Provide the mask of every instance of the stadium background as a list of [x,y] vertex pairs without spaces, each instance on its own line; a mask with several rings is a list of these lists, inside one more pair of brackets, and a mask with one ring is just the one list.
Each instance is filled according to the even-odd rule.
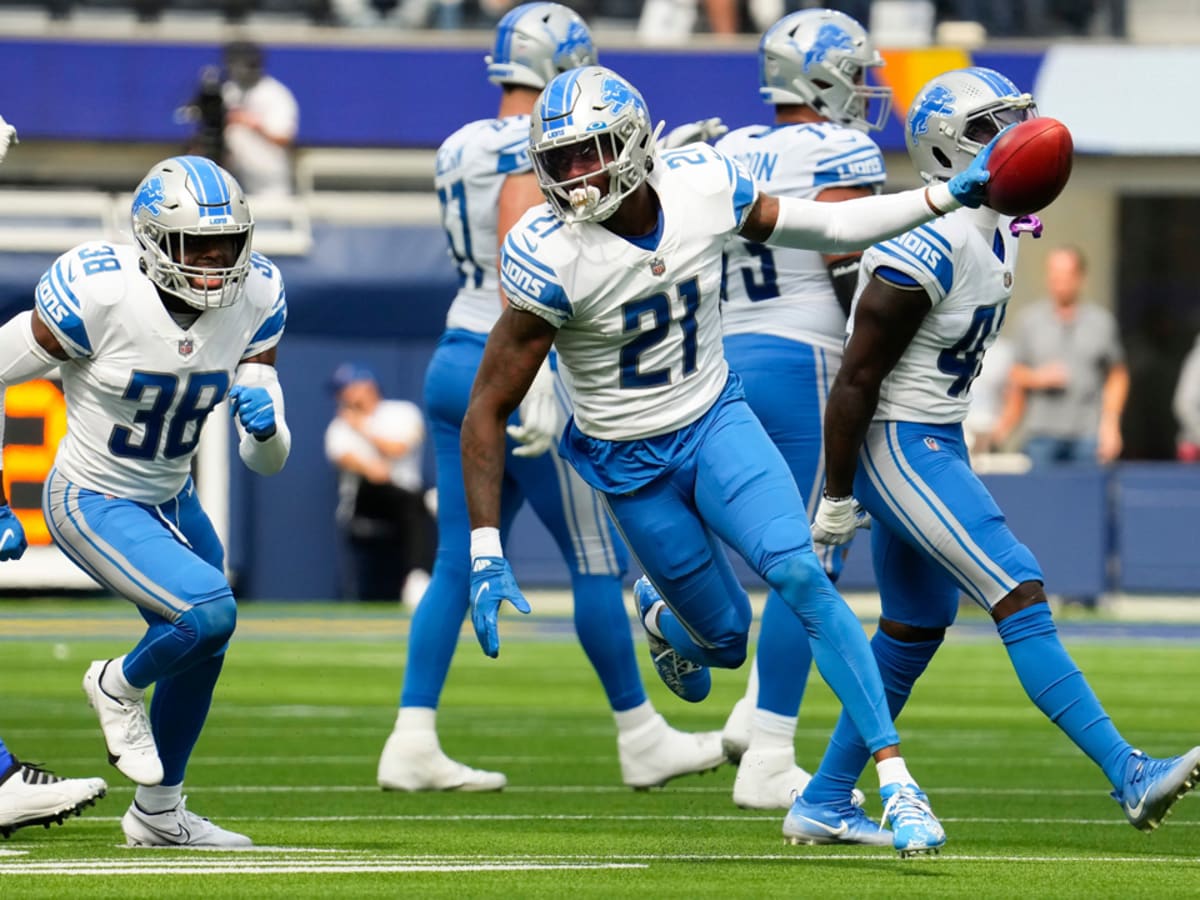
[[[0,24],[0,111],[20,129],[22,141],[0,171],[0,321],[29,306],[37,279],[56,254],[82,239],[120,232],[129,192],[152,162],[178,151],[191,132],[174,114],[193,94],[201,67],[218,63],[223,42],[249,35],[267,48],[267,70],[293,89],[301,108],[296,201],[255,203],[257,246],[278,262],[288,284],[289,320],[279,365],[296,443],[286,471],[271,480],[249,477],[237,462],[224,417],[214,416],[206,429],[198,481],[226,542],[240,597],[263,599],[326,599],[336,595],[335,483],[320,440],[333,407],[325,381],[337,362],[358,358],[379,372],[385,394],[419,400],[424,367],[436,342],[455,283],[432,193],[432,149],[462,122],[494,114],[498,91],[483,79],[484,32],[410,36],[255,23],[237,29],[212,21],[145,26],[104,18],[24,27],[6,14]],[[1200,572],[1189,534],[1200,508],[1200,470],[1164,461],[1174,442],[1169,410],[1173,372],[1200,324],[1196,310],[1200,124],[1177,89],[1195,77],[1200,49],[1074,44],[889,50],[884,75],[902,112],[921,83],[939,71],[973,63],[997,68],[1037,95],[1043,112],[1066,121],[1076,137],[1078,155],[1072,183],[1045,216],[1048,238],[1024,243],[1013,313],[1039,293],[1045,245],[1077,243],[1092,257],[1091,295],[1120,317],[1135,381],[1126,419],[1126,441],[1134,460],[1111,468],[986,476],[1017,530],[1042,560],[1053,589],[1064,594],[1198,592]],[[756,100],[754,41],[700,42],[689,50],[649,50],[597,33],[602,60],[641,86],[654,117],[673,124],[718,114],[732,127],[766,119],[768,110]],[[44,385],[9,392],[5,477],[35,541],[38,537],[37,487],[62,432],[61,400]],[[556,586],[567,580],[552,545],[529,515],[521,518],[507,548],[525,584]],[[88,582],[51,547],[41,546],[23,563],[0,570],[0,592],[88,587]],[[893,189],[914,184],[897,113],[882,139]],[[857,590],[871,586],[867,553],[852,554],[845,585]]]

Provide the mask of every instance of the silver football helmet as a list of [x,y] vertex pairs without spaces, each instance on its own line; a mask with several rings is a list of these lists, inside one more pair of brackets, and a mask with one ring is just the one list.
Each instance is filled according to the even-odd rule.
[[911,106],[906,120],[905,137],[910,158],[925,182],[946,181],[966,168],[979,151],[1005,126],[1038,116],[1033,96],[1022,92],[1006,77],[990,68],[972,67],[944,73],[925,84]]
[[[653,165],[654,143],[663,124],[653,131],[646,103],[635,87],[613,71],[599,66],[589,66],[558,75],[543,91],[532,114],[530,147],[533,167],[544,194],[557,215],[566,222],[603,221],[613,214],[622,201],[642,184]],[[598,176],[608,181],[603,191],[594,183]]]
[[810,9],[789,14],[766,31],[761,40],[759,49],[760,95],[766,103],[778,105],[794,104],[810,106],[829,120],[866,131],[882,129],[887,121],[892,93],[890,87],[866,85],[865,78],[867,69],[884,66],[884,62],[863,26],[846,14],[830,9]]
[[[200,310],[228,307],[237,301],[250,266],[253,220],[242,189],[230,174],[207,158],[196,156],[178,156],[162,161],[153,167],[137,188],[131,209],[133,234],[140,247],[144,272],[158,287]],[[186,265],[184,261],[189,239],[228,234],[234,238],[236,261],[229,268],[214,268]]]
[[489,79],[494,84],[524,86],[540,90],[557,74],[580,66],[596,64],[597,55],[589,29],[581,17],[569,8],[553,2],[535,2],[517,5],[498,22],[493,53],[485,57]]

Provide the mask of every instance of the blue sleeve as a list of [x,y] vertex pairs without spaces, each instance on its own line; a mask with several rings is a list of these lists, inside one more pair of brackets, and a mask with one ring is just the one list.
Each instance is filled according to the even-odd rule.
[[[501,285],[510,304],[543,317],[559,328],[571,316],[572,308],[554,270],[534,257],[536,242],[531,241],[526,232],[513,229],[505,240],[501,254]],[[525,243],[525,247],[518,246],[518,240]]]
[[47,271],[39,281],[36,292],[36,307],[39,317],[48,327],[68,355],[75,358],[86,357],[92,355],[92,346],[83,319],[81,302],[71,286],[72,279],[69,266],[64,264],[65,257],[60,257]]
[[733,213],[736,224],[735,230],[739,231],[744,224],[747,216],[757,197],[757,189],[753,179],[744,166],[739,162],[728,157],[724,157],[725,164],[733,194]]
[[496,173],[504,175],[513,174],[521,174],[530,172],[532,168],[529,151],[529,142],[527,136],[499,149],[497,153],[497,164]]
[[920,287],[920,283],[915,279],[907,274],[889,266],[880,266],[874,270],[874,276],[891,284],[904,287]]

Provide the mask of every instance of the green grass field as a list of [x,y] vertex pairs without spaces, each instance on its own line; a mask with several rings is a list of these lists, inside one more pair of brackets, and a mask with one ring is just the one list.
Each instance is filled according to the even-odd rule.
[[[949,841],[941,857],[902,861],[889,851],[785,846],[780,831],[783,813],[738,810],[730,800],[734,768],[678,780],[659,791],[636,793],[620,786],[614,731],[601,691],[564,619],[503,621],[501,659],[485,659],[467,629],[445,694],[439,723],[444,747],[452,756],[508,773],[510,788],[495,795],[384,794],[374,786],[376,759],[394,719],[408,614],[378,607],[245,605],[208,724],[188,772],[189,808],[253,837],[258,847],[240,853],[126,850],[118,820],[132,799],[132,785],[106,764],[100,732],[78,685],[89,660],[123,653],[139,633],[133,608],[116,601],[73,606],[0,604],[0,733],[14,751],[67,775],[103,775],[111,785],[107,799],[60,827],[22,829],[0,846],[0,897],[539,897],[987,896],[1052,897],[1182,896],[1200,894],[1200,801],[1188,795],[1160,831],[1148,836],[1128,827],[1101,774],[1036,712],[1020,690],[999,641],[969,623],[941,650],[900,723],[907,757],[947,827]],[[1067,629],[1067,643],[1128,738],[1155,755],[1178,753],[1200,740],[1195,698],[1200,666],[1196,643],[1079,638]],[[659,685],[639,647],[650,697],[675,726],[716,730],[742,689],[743,673],[719,672],[709,701],[690,707]],[[802,711],[798,759],[814,768],[836,715],[835,703],[823,683],[813,680]],[[871,814],[880,812],[873,774],[863,779]]]

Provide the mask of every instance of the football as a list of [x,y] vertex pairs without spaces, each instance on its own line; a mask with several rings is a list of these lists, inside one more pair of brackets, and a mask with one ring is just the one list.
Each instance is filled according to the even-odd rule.
[[1073,142],[1069,131],[1064,124],[1054,118],[1035,118],[1019,123],[1003,135],[994,147],[988,162],[987,206],[1005,215],[1019,216],[1034,213],[1048,206],[1061,192],[1070,177],[1073,155]]

